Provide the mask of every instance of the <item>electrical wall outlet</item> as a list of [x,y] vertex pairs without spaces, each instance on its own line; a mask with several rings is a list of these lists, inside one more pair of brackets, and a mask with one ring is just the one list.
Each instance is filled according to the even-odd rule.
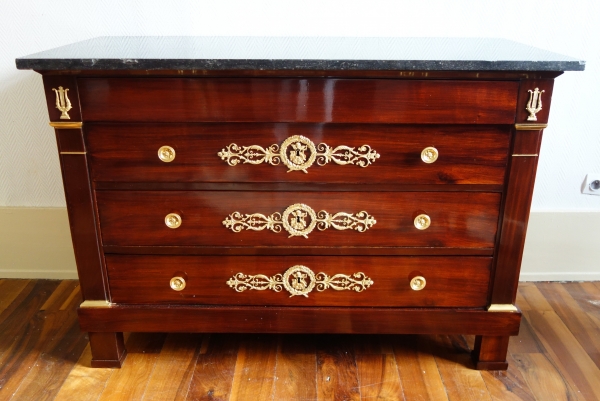
[[589,173],[583,183],[582,188],[582,193],[585,194],[596,195],[600,195],[600,173]]

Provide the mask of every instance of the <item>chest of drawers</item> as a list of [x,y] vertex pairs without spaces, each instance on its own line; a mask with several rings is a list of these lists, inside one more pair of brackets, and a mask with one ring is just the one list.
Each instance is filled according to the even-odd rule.
[[41,71],[51,124],[55,128],[78,270],[84,299],[79,311],[81,329],[89,332],[95,367],[119,367],[126,355],[122,331],[321,333],[456,333],[477,335],[473,357],[478,369],[505,369],[508,337],[518,333],[521,315],[514,303],[541,138],[548,119],[554,78],[567,69],[583,69],[582,64],[566,57],[541,63],[459,60],[446,65],[437,61],[409,63],[406,59],[348,63],[297,58],[261,60],[193,58],[95,57],[92,44],[16,60],[19,67]]

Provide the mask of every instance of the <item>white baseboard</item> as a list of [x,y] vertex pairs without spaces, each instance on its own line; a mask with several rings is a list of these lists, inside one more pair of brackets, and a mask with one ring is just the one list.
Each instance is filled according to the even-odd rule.
[[[530,219],[520,279],[524,281],[583,281],[600,280],[600,212],[533,212]],[[76,269],[67,216],[65,208],[0,208],[0,278],[25,278],[70,279],[77,278]]]

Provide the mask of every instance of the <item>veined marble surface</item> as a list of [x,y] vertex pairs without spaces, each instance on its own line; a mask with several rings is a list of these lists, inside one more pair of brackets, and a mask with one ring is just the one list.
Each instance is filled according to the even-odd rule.
[[582,71],[585,67],[585,61],[507,40],[491,38],[447,38],[333,37],[99,37],[26,56],[16,59],[17,68],[41,70],[239,70],[408,70],[510,71]]

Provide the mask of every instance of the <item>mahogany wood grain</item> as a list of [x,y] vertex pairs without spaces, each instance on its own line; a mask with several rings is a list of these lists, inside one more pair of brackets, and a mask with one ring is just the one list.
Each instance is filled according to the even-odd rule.
[[521,313],[491,313],[482,310],[470,309],[417,308],[411,309],[387,308],[293,307],[211,306],[144,305],[119,305],[106,308],[78,308],[81,330],[94,332],[107,331],[191,332],[270,333],[353,333],[408,334],[412,333],[429,334],[443,332],[453,334],[507,335],[517,335]]
[[325,190],[329,192],[503,192],[504,185],[470,184],[418,184],[414,185],[410,184],[338,184],[287,182],[271,183],[267,182],[253,183],[245,183],[241,182],[233,183],[173,182],[132,182],[98,181],[93,183],[94,189],[101,190],[138,191],[145,190],[164,190],[169,191],[173,190],[206,191],[218,190],[223,191],[254,191],[277,192],[321,192]]
[[[61,154],[60,159],[62,175],[70,227],[78,273],[81,283],[83,299],[102,300],[109,298],[103,263],[103,256],[99,248],[100,239],[97,230],[95,209],[89,176],[86,155],[82,154]],[[57,140],[60,144],[65,130],[57,130]],[[81,138],[81,130],[71,130],[77,132]]]
[[402,123],[513,124],[518,82],[508,81],[412,80],[376,79],[330,79],[308,78],[304,79],[246,78],[77,78],[84,121],[179,122],[337,122]]
[[[277,183],[281,182],[333,184],[338,183],[371,185],[381,183],[397,185],[408,184],[476,184],[503,185],[509,147],[510,128],[503,126],[441,126],[338,124],[230,124],[219,124],[88,124],[84,129],[89,152],[92,179],[98,181],[135,182],[204,182]],[[324,154],[317,146],[323,143],[333,148],[344,145],[357,149],[366,144],[382,156],[363,169],[356,164],[342,166],[332,161],[319,167],[320,157],[305,173],[301,171],[288,172],[288,168],[279,159],[277,167],[267,163],[257,165],[242,163],[232,167],[217,154],[233,143],[242,146],[258,145],[265,149],[273,145],[280,146],[286,139],[296,134],[311,139],[317,147],[317,154]],[[163,145],[174,147],[177,157],[171,162],[165,163],[158,158],[157,151]],[[439,151],[439,159],[430,164],[421,161],[421,151],[431,145]],[[307,149],[304,156],[310,157],[311,151]]]
[[117,368],[121,366],[127,354],[124,343],[122,332],[115,332],[111,333],[101,332],[90,332],[89,335],[90,346],[92,351],[91,367],[112,368]]
[[509,336],[476,336],[474,349],[472,355],[474,362],[476,365],[477,369],[492,370],[506,370],[508,365],[506,358],[509,342]]
[[[287,257],[236,257],[218,256],[196,257],[172,256],[143,256],[107,255],[107,264],[113,302],[142,304],[267,305],[308,306],[385,306],[408,307],[482,307],[486,305],[491,262],[491,258],[479,257],[310,257],[301,256]],[[316,288],[306,296],[291,296],[284,288],[279,293],[272,290],[257,291],[249,289],[239,293],[225,283],[240,272],[246,275],[265,275],[269,277],[284,273],[287,269],[296,265],[308,266],[315,274],[322,272],[331,277],[337,274],[351,275],[361,271],[375,283],[360,293],[353,291],[336,291],[332,288],[321,292]],[[428,283],[423,290],[415,291],[410,288],[410,280],[417,275],[424,276]],[[186,287],[181,291],[173,291],[169,285],[170,279],[176,276],[186,277]]]
[[[139,246],[176,246],[180,245],[223,246],[334,246],[357,247],[373,246],[382,247],[435,247],[488,248],[494,245],[500,196],[496,193],[435,193],[419,192],[373,193],[366,196],[362,193],[316,192],[293,193],[212,191],[208,192],[155,192],[151,191],[139,192],[97,191],[97,197],[104,245]],[[245,214],[261,213],[268,216],[274,213],[283,213],[287,207],[299,203],[307,204],[317,213],[323,209],[332,215],[339,212],[354,213],[365,211],[376,219],[377,223],[363,233],[353,230],[337,230],[331,227],[323,231],[316,229],[306,238],[299,236],[288,238],[289,234],[284,230],[280,232],[245,230],[236,233],[224,226],[223,221],[234,212]],[[420,230],[414,227],[414,218],[423,213],[429,214],[432,224],[427,230]],[[168,213],[178,213],[182,219],[181,227],[171,229],[165,225],[164,218]]]
[[404,247],[400,248],[378,247],[312,247],[300,246],[288,247],[284,246],[276,247],[270,246],[243,247],[227,246],[220,247],[208,246],[105,246],[104,251],[108,254],[143,255],[212,255],[245,256],[256,256],[260,255],[269,256],[300,254],[307,256],[315,255],[324,256],[346,256],[350,255],[359,256],[447,256],[451,255],[458,256],[493,256],[494,252],[493,248],[459,248],[437,247]]
[[[538,160],[538,156],[511,156],[505,202],[503,210],[502,221],[499,231],[499,241],[497,247],[497,259],[493,279],[493,285],[491,295],[491,304],[511,304],[515,302],[521,263],[531,203]],[[541,141],[542,131],[515,131],[515,137],[513,147],[513,154],[537,154]]]
[[55,129],[59,153],[62,152],[85,152],[86,150],[83,140],[81,130],[77,129]]

